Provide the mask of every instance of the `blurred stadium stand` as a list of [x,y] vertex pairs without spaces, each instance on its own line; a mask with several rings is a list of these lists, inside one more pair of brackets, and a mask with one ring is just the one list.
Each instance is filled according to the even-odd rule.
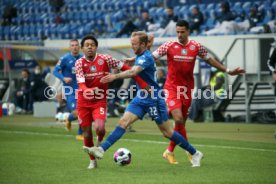
[[[24,40],[28,41],[32,40],[55,39],[81,38],[84,34],[94,33],[100,38],[112,38],[122,27],[129,18],[138,18],[142,9],[147,9],[156,23],[161,22],[165,14],[164,0],[112,0],[108,1],[100,0],[64,0],[65,3],[60,12],[56,13],[47,1],[43,0],[0,0],[0,14],[3,15],[4,9],[7,4],[12,4],[17,10],[17,17],[12,18],[11,25],[1,26],[0,31],[0,36],[1,40]],[[191,1],[187,0],[183,4],[182,1],[167,1],[173,2],[175,14],[182,19],[188,19],[190,15],[191,6],[198,5],[203,13],[205,18],[204,24],[201,27],[201,31],[200,36],[207,29],[213,28],[216,23],[215,16],[220,13],[220,0]],[[261,25],[265,24],[269,21],[275,19],[276,7],[276,1],[270,0],[261,1],[245,0],[230,0],[230,5],[232,10],[237,17],[235,21],[241,22],[243,13],[248,14],[250,7],[254,4],[258,4],[258,9],[264,12],[264,18]]]

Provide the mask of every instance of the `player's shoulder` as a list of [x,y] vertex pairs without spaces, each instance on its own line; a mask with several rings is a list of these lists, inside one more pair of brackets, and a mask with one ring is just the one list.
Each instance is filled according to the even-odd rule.
[[189,40],[189,45],[193,45],[197,47],[200,47],[202,44],[201,43],[194,40]]
[[109,56],[111,55],[99,53],[98,55],[97,53],[97,57],[105,60],[108,60],[113,57]]
[[71,58],[71,54],[69,53],[66,54],[59,59],[61,60],[67,60]]
[[154,59],[150,51],[146,50],[144,53],[136,58],[137,62],[139,65],[143,65],[147,64],[147,65],[151,63],[154,63]]
[[179,43],[175,40],[168,40],[170,41],[167,41],[162,45],[171,46],[175,44],[177,44]]

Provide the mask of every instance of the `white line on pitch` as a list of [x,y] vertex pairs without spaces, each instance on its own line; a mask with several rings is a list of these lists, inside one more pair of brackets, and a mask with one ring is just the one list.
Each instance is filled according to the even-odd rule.
[[[212,148],[230,149],[243,150],[257,151],[268,152],[275,152],[276,154],[276,150],[268,149],[253,148],[243,147],[228,146],[214,145],[209,145],[193,144],[194,146]],[[48,133],[37,132],[19,131],[18,131],[0,130],[0,132],[5,133],[23,134],[30,135],[48,136],[63,137],[74,137],[75,135],[54,134]],[[151,144],[168,144],[168,142],[160,141],[143,140],[131,139],[121,139],[119,140],[130,142],[148,143]]]

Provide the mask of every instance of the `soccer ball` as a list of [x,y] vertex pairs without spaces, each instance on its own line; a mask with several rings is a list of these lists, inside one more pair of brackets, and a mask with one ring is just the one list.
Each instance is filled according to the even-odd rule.
[[68,118],[69,114],[68,112],[63,113],[61,112],[57,113],[55,116],[56,122],[58,122],[63,123],[66,119],[67,116]]
[[116,151],[115,151],[114,155],[114,159],[115,163],[119,165],[119,166],[123,166],[127,165],[131,163],[131,157],[132,157],[131,153],[128,149],[124,148],[120,148]]

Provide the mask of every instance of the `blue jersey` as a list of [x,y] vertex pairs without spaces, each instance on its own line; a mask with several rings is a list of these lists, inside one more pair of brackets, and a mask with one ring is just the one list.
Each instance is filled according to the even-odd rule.
[[[56,65],[54,69],[54,75],[62,81],[64,86],[72,87],[74,90],[78,88],[78,85],[76,79],[75,63],[76,61],[77,60],[83,56],[81,55],[74,56],[70,53],[69,53],[64,56],[60,58],[60,59]],[[70,84],[66,84],[63,80],[64,77],[68,77],[72,78],[72,82]],[[66,89],[65,87],[65,91],[66,93]]]
[[[154,96],[156,97],[158,96],[158,92],[161,88],[159,86],[157,82],[156,75],[156,64],[154,59],[152,56],[152,55],[149,50],[147,50],[141,55],[136,56],[134,65],[139,66],[144,69],[143,70],[143,71],[138,74],[148,85],[155,89],[154,92]],[[150,100],[151,101],[152,99],[149,95],[148,98],[144,99],[140,99],[145,102],[146,102]],[[140,89],[138,84],[138,90],[137,94],[139,94],[142,96],[144,95],[143,92],[139,91]]]
[[135,64],[134,65],[142,67],[143,69],[138,75],[154,89],[155,89],[153,94],[151,94],[155,96],[152,96],[148,93],[141,91],[138,87],[138,91],[136,97],[131,101],[126,109],[126,111],[128,111],[134,114],[139,118],[142,119],[145,114],[148,113],[153,120],[158,124],[160,124],[167,121],[168,120],[168,116],[167,109],[163,94],[159,92],[161,89],[156,81],[156,66],[155,61],[153,57],[150,52],[151,51],[146,50],[142,55],[138,55],[135,60]]

